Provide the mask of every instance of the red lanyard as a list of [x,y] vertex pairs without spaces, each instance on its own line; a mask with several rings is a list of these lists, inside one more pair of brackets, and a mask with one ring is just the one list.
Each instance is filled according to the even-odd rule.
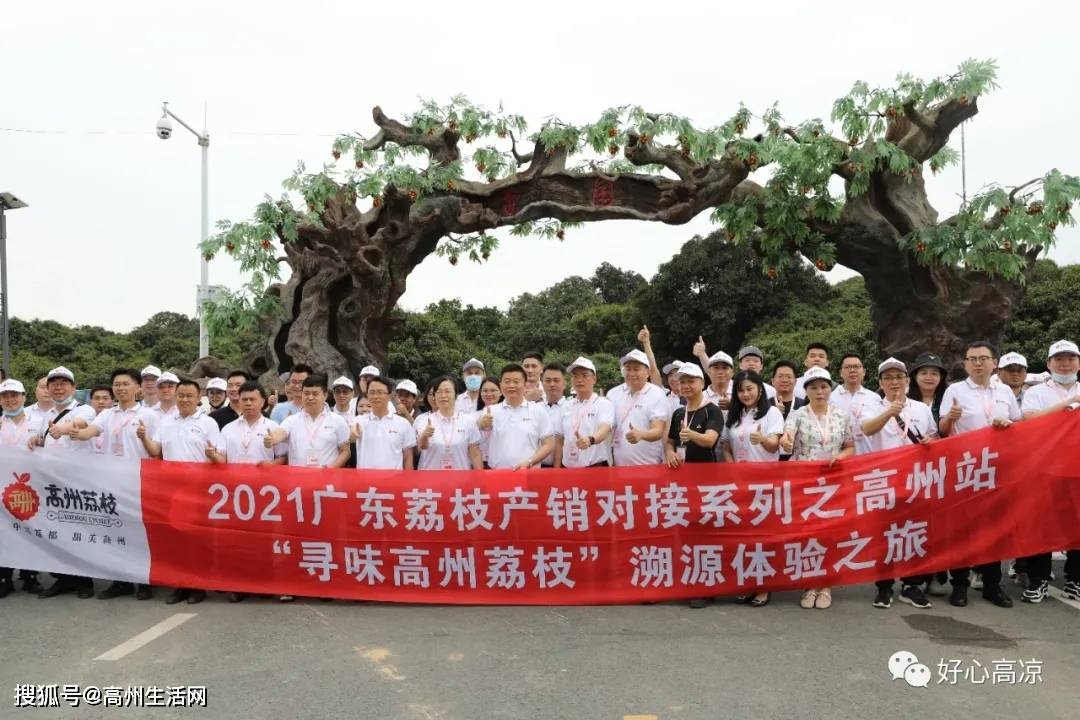
[[439,430],[443,440],[444,448],[448,453],[453,442],[457,415],[456,413],[450,420],[450,429],[449,434],[446,434],[443,429],[446,423],[445,417],[440,413],[436,413],[440,422]]
[[575,438],[579,436],[579,432],[582,422],[582,420],[588,409],[595,402],[595,395],[590,396],[589,400],[584,402],[577,400],[577,407],[576,411],[572,413],[572,427]]
[[[244,423],[247,429],[244,432],[244,434],[240,441],[242,446],[245,451],[249,448],[255,436],[257,431],[265,421],[265,418],[260,417],[253,427],[245,418]],[[313,438],[313,434],[309,440],[309,445]]]
[[627,421],[629,414],[633,411],[639,395],[644,391],[638,391],[637,393],[633,393],[629,395],[626,409],[622,414],[616,427],[622,429],[623,423]]

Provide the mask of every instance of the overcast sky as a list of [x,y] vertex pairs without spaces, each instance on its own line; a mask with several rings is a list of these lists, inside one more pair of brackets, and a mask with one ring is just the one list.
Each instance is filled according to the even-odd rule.
[[[264,193],[275,195],[299,158],[316,167],[328,158],[333,134],[346,131],[374,132],[370,111],[375,103],[396,118],[417,108],[417,95],[445,99],[460,91],[479,103],[522,114],[534,123],[553,113],[570,122],[589,122],[608,106],[630,103],[689,116],[703,126],[723,122],[742,101],[758,112],[777,100],[789,122],[828,114],[833,100],[859,79],[886,85],[902,70],[926,77],[951,71],[967,57],[994,57],[1000,62],[1000,90],[984,98],[967,134],[969,192],[988,182],[1020,183],[1055,167],[1080,174],[1080,88],[1076,47],[1080,9],[1065,3],[907,3],[902,6],[858,2],[745,4],[511,3],[400,4],[227,2],[7,3],[0,46],[0,191],[14,192],[31,206],[8,214],[10,313],[126,331],[161,309],[193,314],[198,277],[199,151],[194,138],[180,127],[166,143],[153,134],[162,99],[189,123],[201,128],[205,103],[210,140],[210,219],[245,219]],[[503,246],[484,267],[431,257],[413,273],[402,303],[412,310],[444,297],[503,307],[515,294],[538,291],[571,274],[587,275],[604,260],[649,276],[691,236],[711,229],[705,216],[683,227],[612,221],[571,231],[564,243],[503,237]],[[944,217],[959,204],[960,171],[952,170],[930,181],[931,199]],[[1080,230],[1063,232],[1051,257],[1061,262],[1080,262]],[[227,260],[214,259],[210,283],[236,285],[240,276]]]

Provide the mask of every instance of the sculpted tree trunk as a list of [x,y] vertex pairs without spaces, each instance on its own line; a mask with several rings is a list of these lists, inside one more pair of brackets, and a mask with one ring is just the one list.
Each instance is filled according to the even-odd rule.
[[[375,170],[349,171],[345,183],[320,174],[306,176],[300,189],[309,204],[307,214],[283,202],[269,212],[292,274],[286,283],[271,287],[285,311],[272,320],[252,369],[270,376],[301,362],[332,374],[357,372],[368,363],[385,366],[396,323],[392,315],[411,271],[433,252],[486,258],[495,242],[485,231],[500,227],[562,239],[565,224],[624,218],[680,225],[710,209],[735,241],[748,242],[764,257],[771,276],[800,255],[823,269],[838,263],[864,276],[882,353],[908,359],[928,349],[954,361],[967,339],[1001,340],[1038,252],[1050,246],[1058,222],[1070,222],[1071,201],[1080,196],[1080,180],[1056,172],[1005,192],[1000,189],[974,199],[955,216],[940,222],[926,195],[922,166],[941,167],[951,131],[977,113],[976,94],[993,85],[994,64],[971,61],[956,75],[929,83],[902,78],[900,90],[869,90],[861,84],[834,105],[834,118],[842,118],[847,141],[828,136],[819,120],[785,128],[774,110],[761,116],[767,131],[753,138],[742,136],[751,117],[745,108],[719,129],[697,130],[686,119],[625,108],[610,110],[594,125],[575,128],[552,119],[535,137],[533,152],[522,155],[503,121],[466,103],[396,121],[375,107],[372,118],[380,130],[374,137],[344,136],[335,143],[334,159],[352,151],[358,170],[381,152],[385,164]],[[487,182],[465,180],[460,145],[494,134],[511,139],[510,152],[478,146],[468,159]],[[246,239],[272,247],[259,225],[224,233],[205,247],[209,253]],[[568,169],[567,160],[587,145],[620,158],[607,165],[593,161]],[[396,159],[411,151],[428,157],[427,168],[404,167]],[[1045,202],[1027,203],[1032,193],[1017,195],[1032,184],[1041,184]],[[845,181],[844,197],[833,198],[828,181],[837,175]],[[775,169],[763,186],[748,177],[766,165]],[[357,194],[374,198],[368,210],[357,209]]]

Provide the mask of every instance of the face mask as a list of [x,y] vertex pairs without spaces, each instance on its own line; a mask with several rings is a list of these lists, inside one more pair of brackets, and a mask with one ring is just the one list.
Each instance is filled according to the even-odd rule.
[[63,406],[69,404],[74,398],[74,394],[68,396],[64,399],[56,401],[54,401],[56,406]]
[[478,391],[483,383],[483,376],[479,375],[469,375],[464,378],[465,387],[470,391]]
[[1053,380],[1058,383],[1064,385],[1071,385],[1077,381],[1077,373],[1073,373],[1068,375],[1063,375],[1055,373],[1052,373]]
[[24,410],[21,406],[15,410],[4,410],[2,414],[6,417],[16,417],[23,414]]

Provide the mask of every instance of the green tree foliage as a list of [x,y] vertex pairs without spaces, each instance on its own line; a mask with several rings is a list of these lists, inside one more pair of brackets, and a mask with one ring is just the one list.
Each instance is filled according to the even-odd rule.
[[648,283],[639,273],[622,270],[604,261],[595,271],[590,281],[599,294],[601,301],[608,304],[628,304],[636,294],[644,289]]
[[1027,291],[1018,308],[1014,311],[1002,352],[1015,351],[1025,356],[1032,372],[1045,370],[1047,350],[1052,343],[1061,339],[1069,339],[1080,343],[1080,316],[1076,311],[1076,300],[1080,293],[1080,265],[1071,265],[1060,267],[1050,260],[1039,260],[1036,265],[1033,275],[1029,280]]
[[769,280],[761,271],[763,261],[747,247],[726,241],[722,232],[715,232],[706,237],[696,237],[687,242],[669,262],[661,265],[653,279],[634,299],[642,319],[652,332],[654,348],[659,355],[689,360],[693,344],[699,335],[704,337],[711,352],[723,348],[733,353],[741,346],[752,328],[773,318],[782,316],[801,299],[819,298],[826,293],[828,286],[824,279],[803,263],[774,280]]

